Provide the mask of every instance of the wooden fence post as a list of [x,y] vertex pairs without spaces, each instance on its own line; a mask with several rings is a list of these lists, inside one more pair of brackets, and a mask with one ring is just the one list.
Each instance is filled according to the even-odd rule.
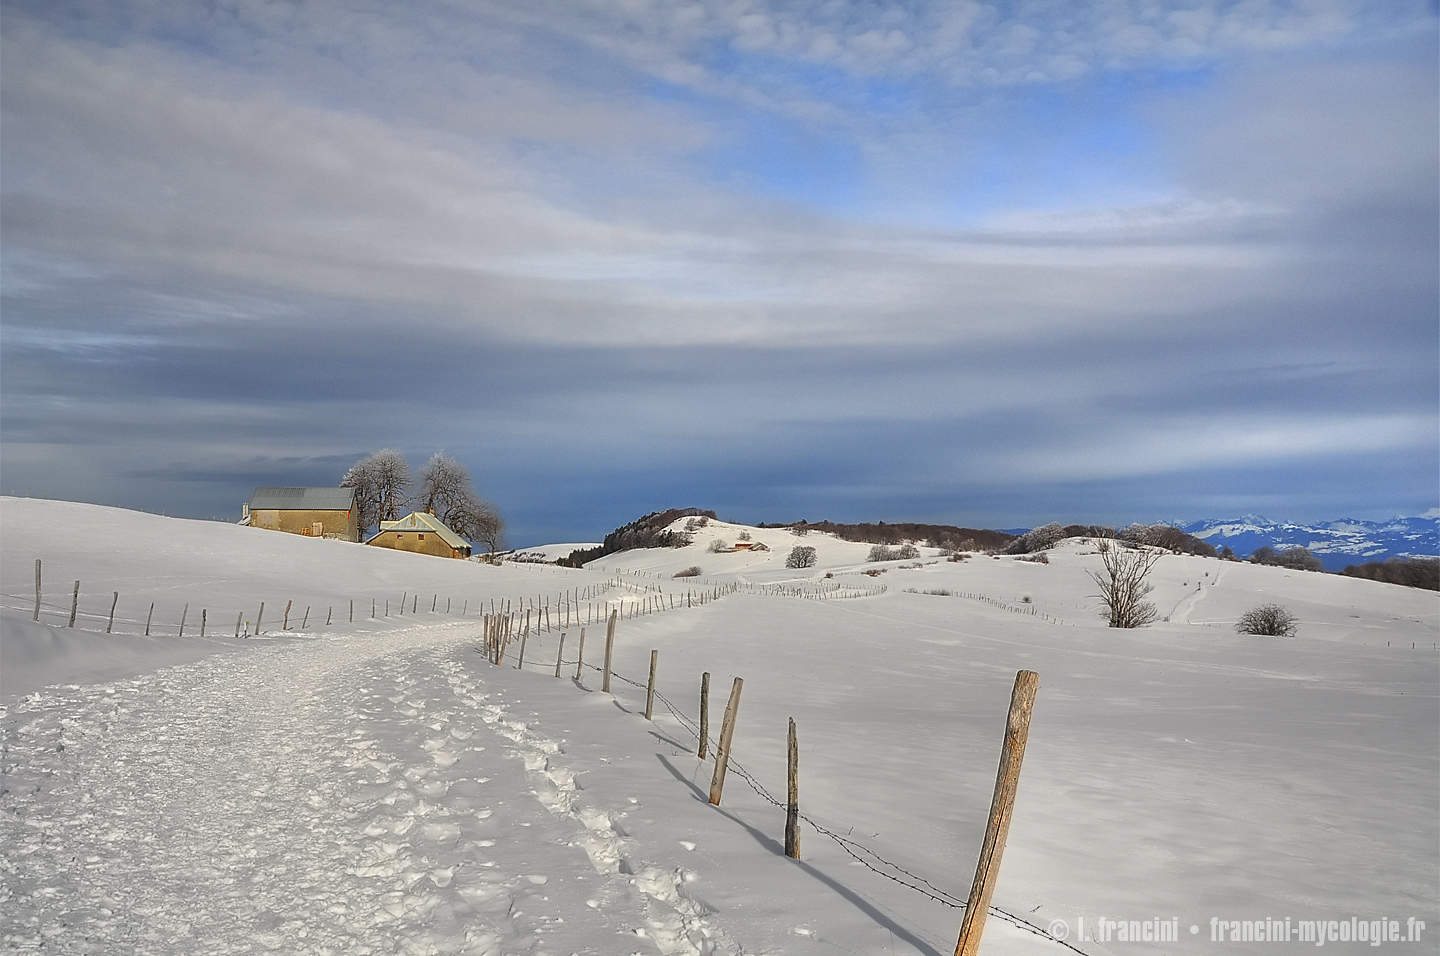
[[243,618],[243,610],[237,614],[237,621],[235,631],[235,638],[239,640],[242,620]]
[[707,756],[708,747],[710,673],[705,671],[702,675],[700,694],[699,734],[700,738],[697,757],[702,760]]
[[41,568],[42,564],[41,559],[36,559],[35,564],[35,593],[34,612],[32,620],[38,622],[41,605]]
[[795,720],[790,717],[788,727],[787,806],[785,832],[785,855],[797,861],[800,857],[800,844],[798,794],[798,746]]
[[151,602],[147,618],[145,633],[145,636],[150,636],[151,624],[153,617],[154,602]]
[[301,630],[305,630],[308,624],[308,614],[311,607],[307,605],[302,621]]
[[559,641],[559,645],[557,649],[557,659],[554,676],[558,679],[561,675],[563,659],[563,650],[566,634],[562,630]]
[[183,633],[187,615],[188,615],[188,601],[182,611],[182,618],[179,627],[178,637],[183,637]]
[[606,646],[604,662],[602,685],[602,692],[611,692],[611,678],[614,637],[618,611],[612,610],[608,619],[606,635]]
[[73,628],[75,623],[78,609],[78,594],[81,581],[77,580],[74,584],[72,599],[72,606],[67,627]]
[[327,609],[327,618],[326,625],[327,627],[331,625],[333,614],[333,606],[329,606]]
[[579,680],[581,676],[583,663],[583,655],[586,632],[585,628],[581,626],[578,648],[577,659],[577,663],[575,675],[575,680]]
[[353,599],[349,599],[349,623],[353,623],[353,617],[354,603]]
[[203,639],[206,633],[207,617],[207,609],[202,608],[202,621],[200,637]]
[[432,613],[435,613],[438,603],[438,591],[432,598]]
[[523,669],[523,665],[530,627],[529,620],[529,611],[527,611],[525,624],[521,639],[517,669]]
[[724,780],[728,764],[735,721],[737,714],[743,682],[738,676],[734,681],[731,694],[722,721],[721,734],[718,743],[714,771],[708,801],[713,805],[720,806]]
[[658,650],[652,649],[650,661],[650,666],[646,700],[645,720],[653,720],[653,706],[658,658]]
[[112,601],[112,607],[110,613],[106,631],[107,635],[112,632],[114,615],[116,607],[118,604],[118,590],[114,594]]
[[[400,603],[400,607],[399,614],[403,616],[403,605],[407,602],[408,596],[408,592],[402,592],[402,600]],[[388,613],[388,599],[387,601],[387,615]]]
[[255,627],[255,636],[258,637],[261,632],[261,628],[263,617],[263,612],[266,604],[262,601],[260,604]]
[[1015,680],[986,832],[955,950],[955,956],[975,956],[978,952],[984,925],[1000,867],[1028,736],[1029,724],[1038,687],[1038,673],[1021,669]]
[[288,618],[293,602],[293,600],[287,602],[286,608],[283,616],[282,625],[282,630],[288,631]]
[[418,606],[418,593],[412,598],[412,615],[415,613]]

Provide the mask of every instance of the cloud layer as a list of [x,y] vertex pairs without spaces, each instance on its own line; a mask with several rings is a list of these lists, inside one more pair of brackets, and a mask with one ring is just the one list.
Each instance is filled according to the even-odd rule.
[[352,459],[381,445],[461,456],[510,515],[518,541],[593,535],[651,507],[697,502],[756,520],[807,517],[957,520],[1003,527],[1061,517],[1121,521],[1255,509],[1290,518],[1367,517],[1434,507],[1437,482],[1437,203],[1435,19],[1425,5],[1352,4],[657,4],[115,4],[3,6],[3,296],[3,489],[199,514],[229,514],[256,484],[333,483]]

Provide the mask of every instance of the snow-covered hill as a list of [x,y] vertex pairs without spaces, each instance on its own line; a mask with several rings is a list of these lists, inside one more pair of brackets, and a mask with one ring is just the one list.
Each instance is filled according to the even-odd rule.
[[1246,556],[1264,544],[1280,549],[1302,545],[1312,551],[1321,561],[1326,570],[1339,571],[1349,564],[1386,560],[1391,557],[1432,557],[1440,555],[1440,515],[1428,514],[1420,517],[1398,517],[1386,522],[1341,520],[1311,525],[1272,521],[1255,514],[1232,519],[1209,519],[1182,525],[1185,531],[1218,547],[1229,546],[1237,555]]
[[[0,950],[62,952],[629,953],[942,954],[953,950],[960,912],[935,898],[965,897],[984,828],[1010,689],[1018,668],[1037,670],[1042,682],[984,953],[1059,956],[1070,951],[1023,924],[1069,929],[1067,942],[1089,955],[1210,950],[1211,920],[1423,919],[1440,933],[1440,725],[1440,602],[1434,594],[1363,580],[1177,556],[1161,558],[1152,595],[1166,621],[1136,632],[1108,630],[1095,612],[1092,545],[1070,540],[1041,564],[983,556],[867,563],[868,545],[712,521],[687,548],[616,553],[585,569],[461,562],[60,502],[0,499],[0,739]],[[799,725],[801,811],[848,845],[807,827],[798,864],[779,852],[784,814],[732,769],[720,809],[705,801],[713,763],[694,756],[700,674],[711,673],[712,738],[733,676],[745,678],[733,759],[765,792],[784,794],[786,719]],[[644,688],[618,680],[611,696],[588,666],[574,679],[580,625],[622,608],[614,652],[617,674],[643,684],[652,648],[659,651],[657,715],[644,720]],[[515,645],[500,668],[480,656],[477,606],[543,608],[561,623],[567,594],[571,625],[531,634],[522,671]],[[1237,635],[1231,626],[1241,611],[1265,600],[1286,604],[1303,622],[1292,640]],[[1095,940],[1099,918],[1179,921],[1178,944]],[[30,623],[35,558],[45,561],[43,620]],[[267,603],[262,637],[233,638],[236,615],[253,627],[260,600]],[[816,567],[787,571],[784,558],[794,546],[815,547]],[[743,532],[769,551],[712,553],[710,541],[737,542]],[[599,660],[604,629],[587,623],[585,661]],[[77,626],[67,627],[73,580],[82,580]],[[113,592],[121,592],[113,635],[104,634]],[[202,609],[212,623],[203,643],[191,622]],[[1273,944],[1233,944],[1232,952],[1273,951]],[[292,604],[291,631],[270,610]]]

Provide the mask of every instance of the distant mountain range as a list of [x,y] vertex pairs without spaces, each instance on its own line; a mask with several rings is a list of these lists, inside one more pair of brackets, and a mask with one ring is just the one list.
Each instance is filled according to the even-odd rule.
[[1302,524],[1272,521],[1256,514],[1230,519],[1208,519],[1180,525],[1187,532],[1219,548],[1229,546],[1237,555],[1244,557],[1265,544],[1280,550],[1298,545],[1306,547],[1318,557],[1327,571],[1339,571],[1347,565],[1386,560],[1391,557],[1431,557],[1440,555],[1440,515],[1431,513],[1421,517],[1398,517],[1385,522],[1341,520],[1317,524]]
[[[1260,546],[1268,545],[1278,550],[1296,546],[1306,547],[1320,559],[1326,571],[1341,571],[1346,565],[1383,561],[1391,557],[1440,557],[1440,508],[1423,516],[1399,517],[1381,523],[1347,519],[1317,524],[1278,522],[1254,514],[1228,519],[1206,519],[1189,523],[1168,522],[1220,549],[1228,545],[1241,559],[1247,557]],[[1018,537],[1031,529],[1027,528],[998,529]]]

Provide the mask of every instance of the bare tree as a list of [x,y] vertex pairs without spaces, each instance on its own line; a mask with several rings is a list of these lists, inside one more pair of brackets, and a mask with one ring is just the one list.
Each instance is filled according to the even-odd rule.
[[503,522],[496,507],[477,495],[467,468],[453,458],[437,452],[420,471],[420,488],[414,503],[436,516],[440,521],[467,540],[484,545],[492,553],[499,549],[503,535]]
[[355,489],[357,523],[362,534],[371,527],[378,527],[379,522],[398,519],[408,500],[408,490],[412,483],[410,468],[403,455],[395,449],[384,449],[354,463],[342,479],[341,486]]
[[1103,564],[1103,572],[1088,572],[1100,589],[1099,599],[1108,613],[1110,627],[1123,628],[1137,628],[1152,623],[1157,617],[1156,605],[1144,599],[1154,588],[1146,579],[1162,555],[1145,547],[1125,548],[1114,541],[1100,540],[1097,545]]

